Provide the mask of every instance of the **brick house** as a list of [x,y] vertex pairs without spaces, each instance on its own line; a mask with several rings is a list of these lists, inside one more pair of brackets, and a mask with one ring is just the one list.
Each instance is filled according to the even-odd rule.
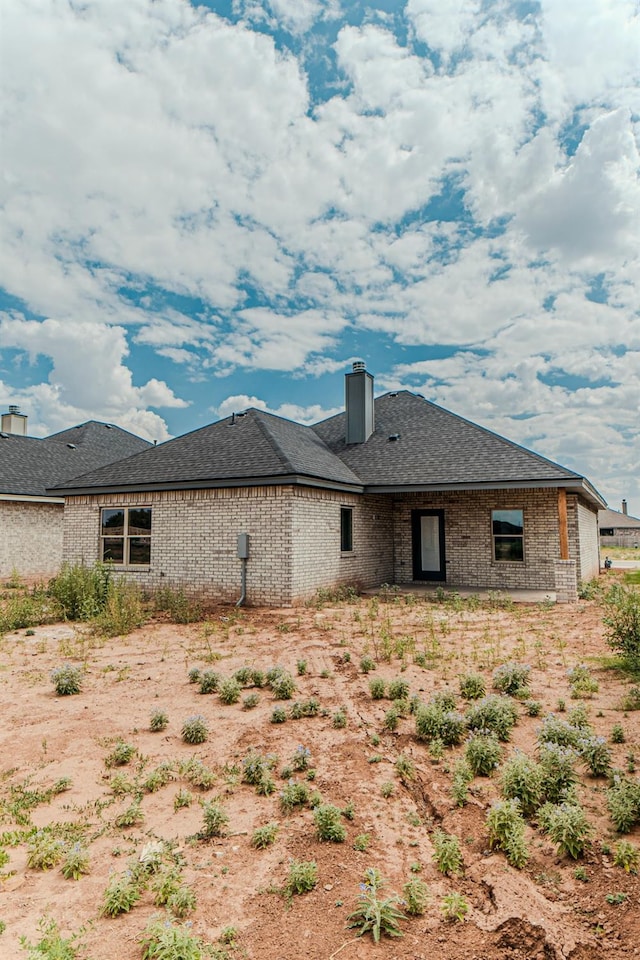
[[76,475],[141,451],[150,446],[148,442],[112,425],[91,421],[42,439],[27,437],[27,417],[12,405],[7,413],[2,415],[0,433],[0,576],[7,577],[14,571],[26,577],[49,577],[58,572],[62,559],[64,499],[47,491],[48,487]]
[[576,599],[578,583],[599,573],[597,509],[605,502],[585,478],[404,390],[374,398],[372,376],[359,363],[346,376],[346,412],[309,427],[251,408],[59,486],[54,492],[65,497],[64,559],[71,562],[112,561],[131,578],[150,589],[165,584],[226,601],[245,600],[251,604],[288,605],[313,595],[318,589],[347,583],[369,588],[386,584],[424,583],[497,590],[513,588],[556,591],[559,600]]
[[640,519],[628,514],[627,501],[622,500],[622,512],[610,509],[600,510],[598,516],[600,540],[601,547],[615,546],[635,548],[640,549]]

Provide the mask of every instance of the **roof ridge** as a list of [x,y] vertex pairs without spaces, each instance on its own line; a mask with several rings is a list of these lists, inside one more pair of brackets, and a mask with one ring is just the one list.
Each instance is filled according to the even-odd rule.
[[[267,413],[256,408],[250,408],[248,412],[254,412],[255,416],[255,420],[261,432],[277,455],[280,461],[287,469],[289,473],[295,473],[296,471],[293,465],[278,442],[269,430],[266,423],[263,422],[261,415]],[[286,418],[277,418],[305,429],[304,425],[300,424],[295,421],[287,421]]]

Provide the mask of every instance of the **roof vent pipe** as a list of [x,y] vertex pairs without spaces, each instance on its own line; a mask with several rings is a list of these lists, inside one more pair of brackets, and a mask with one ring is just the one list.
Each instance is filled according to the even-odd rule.
[[346,438],[346,444],[365,443],[373,433],[375,428],[374,415],[373,376],[367,372],[363,361],[357,361],[353,363],[352,372],[345,376]]
[[625,516],[628,515],[628,508],[626,499],[622,499],[622,512]]

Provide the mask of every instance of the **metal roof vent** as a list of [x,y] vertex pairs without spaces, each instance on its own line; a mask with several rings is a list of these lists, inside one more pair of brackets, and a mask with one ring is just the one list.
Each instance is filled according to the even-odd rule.
[[4,432],[0,432],[0,438],[4,439],[8,439],[10,435],[8,433]]
[[390,435],[389,434],[388,441],[392,441],[394,442],[400,439],[401,435],[399,433],[395,433]]
[[67,443],[66,446],[70,449],[77,449],[77,445],[72,443]]

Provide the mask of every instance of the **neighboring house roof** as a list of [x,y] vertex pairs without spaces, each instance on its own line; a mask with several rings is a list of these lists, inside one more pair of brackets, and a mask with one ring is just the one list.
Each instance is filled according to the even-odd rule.
[[375,432],[364,444],[345,444],[345,413],[309,427],[252,408],[143,452],[135,457],[74,478],[72,482],[60,484],[56,489],[69,493],[128,491],[283,482],[309,483],[361,491],[384,491],[418,489],[469,489],[484,486],[561,486],[580,492],[600,507],[605,503],[585,478],[404,390],[375,399]]
[[67,480],[78,474],[104,465],[116,459],[127,458],[149,447],[149,442],[115,426],[95,421],[91,421],[42,439],[11,434],[0,434],[0,497],[52,497],[47,488]]
[[621,512],[609,509],[605,509],[598,512],[598,524],[600,528],[611,529],[636,529],[640,530],[640,519],[631,516]]

